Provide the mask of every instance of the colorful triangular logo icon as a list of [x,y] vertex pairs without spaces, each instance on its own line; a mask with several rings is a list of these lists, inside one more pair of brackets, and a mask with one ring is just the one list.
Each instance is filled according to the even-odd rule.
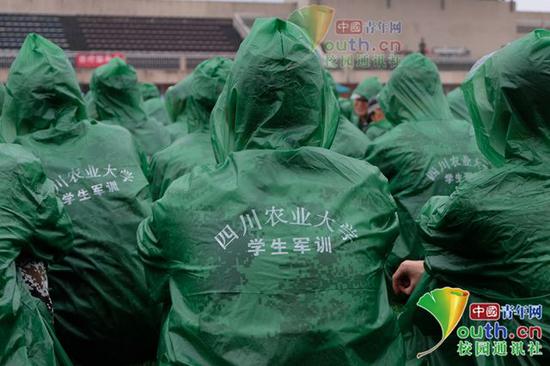
[[440,326],[442,333],[442,338],[435,346],[428,350],[417,354],[417,358],[419,359],[437,350],[454,330],[460,321],[467,305],[470,292],[457,288],[444,287],[446,288],[436,289],[425,294],[418,300],[417,305],[431,314],[436,320]]

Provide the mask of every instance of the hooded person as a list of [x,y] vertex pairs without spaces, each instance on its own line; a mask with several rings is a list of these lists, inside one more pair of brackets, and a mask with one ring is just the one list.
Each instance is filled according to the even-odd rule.
[[374,97],[369,100],[368,107],[368,118],[369,122],[368,127],[366,131],[364,131],[366,135],[369,140],[373,140],[391,130],[394,126],[394,124],[387,120],[378,100],[377,97]]
[[450,109],[454,117],[457,119],[463,120],[471,123],[472,121],[471,117],[468,110],[462,89],[459,87],[452,91],[447,94],[447,100],[449,104]]
[[437,68],[433,62],[421,54],[415,53],[406,57],[393,72],[388,83],[379,95],[381,106],[389,120],[396,122],[398,125],[369,144],[367,151],[367,161],[378,167],[389,181],[391,192],[397,203],[400,228],[400,235],[387,261],[388,274],[391,275],[404,259],[422,259],[424,253],[418,233],[416,222],[421,208],[430,197],[437,195],[446,195],[453,192],[457,184],[471,174],[487,168],[487,164],[476,145],[473,130],[467,122],[455,120],[452,116],[445,97]]
[[143,150],[148,157],[170,145],[170,137],[164,126],[157,120],[149,117],[145,111],[135,69],[119,58],[113,58],[110,62],[94,70],[90,85],[90,105],[97,115],[97,120],[109,124],[121,126],[129,130],[136,141],[139,148]]
[[[215,104],[222,90],[232,65],[232,61],[222,57],[215,57],[200,63],[188,78],[171,90],[170,100],[173,105],[183,104],[182,111],[189,133],[180,138],[167,148],[155,154],[151,160],[150,171],[151,192],[154,201],[161,197],[171,183],[179,177],[187,173],[194,167],[198,165],[216,164],[211,141],[210,126],[210,112]],[[183,97],[181,101],[174,99],[178,96]]]
[[353,102],[351,99],[340,97],[338,100],[339,105],[341,113],[349,120],[351,121],[352,120],[353,112]]
[[92,98],[93,98],[93,94],[90,89],[88,92],[84,94],[83,100],[86,108],[88,118],[97,120],[98,118],[97,112],[95,108],[95,105]]
[[5,93],[5,88],[4,84],[0,83],[0,115],[1,117],[3,105]]
[[139,83],[139,89],[142,96],[142,100],[145,102],[152,99],[158,98],[162,97],[159,90],[155,84],[149,83]]
[[57,339],[53,330],[52,304],[48,293],[47,266],[71,249],[72,241],[71,222],[61,203],[56,197],[54,183],[46,178],[39,159],[20,146],[4,143],[0,139],[0,330],[0,365],[72,365]]
[[168,125],[171,123],[170,118],[166,109],[164,101],[160,94],[159,90],[155,84],[149,83],[140,83],[139,88],[141,93],[145,111],[150,118],[156,120],[160,122],[164,125]]
[[369,123],[368,118],[368,101],[378,95],[382,88],[382,85],[377,77],[369,77],[362,81],[354,90],[350,98],[353,103],[353,112],[351,115],[351,122],[362,131],[367,131]]
[[[449,197],[435,197],[423,207],[420,223],[426,250],[425,273],[410,299],[403,317],[403,328],[408,337],[411,353],[422,351],[436,344],[441,335],[426,329],[422,310],[414,309],[418,298],[428,291],[446,286],[457,287],[469,292],[469,303],[496,303],[500,305],[501,318],[497,319],[501,328],[506,327],[508,336],[504,336],[504,350],[509,349],[507,358],[493,353],[478,358],[458,355],[457,347],[460,341],[474,343],[472,336],[459,339],[455,333],[445,341],[441,348],[421,359],[415,361],[415,354],[410,355],[411,365],[546,365],[550,364],[550,270],[549,264],[550,210],[550,167],[550,124],[550,31],[537,30],[499,50],[470,72],[462,88],[473,121],[479,149],[495,167],[476,175],[460,184],[454,194]],[[467,309],[458,323],[462,330],[486,324],[469,318]]]
[[[354,125],[348,120],[339,108],[340,115],[337,133],[330,149],[344,155],[359,159],[364,159],[365,157],[367,145],[369,141],[367,137]],[[335,98],[338,98],[336,83],[328,70],[323,69],[324,73],[325,81],[334,94]]]
[[366,155],[367,145],[369,144],[369,140],[364,133],[354,125],[341,114],[340,115],[340,120],[337,131],[331,149],[336,152],[346,156],[358,159],[364,159]]
[[140,221],[149,215],[151,204],[148,183],[144,172],[145,160],[138,152],[131,134],[124,128],[87,120],[85,107],[74,71],[63,50],[39,35],[29,34],[9,71],[5,108],[0,121],[3,135],[10,142],[17,136],[16,141],[35,154],[42,161],[46,175],[54,181],[58,193],[74,225],[74,246],[62,260],[51,265],[48,274],[52,298],[55,305],[55,326],[57,334],[66,350],[73,359],[82,365],[115,364],[121,365],[153,359],[159,323],[159,310],[150,297],[146,286],[143,266],[138,257],[135,233]]
[[384,178],[376,168],[361,160],[349,158],[329,150],[340,119],[337,101],[324,78],[321,64],[307,35],[295,24],[278,18],[256,19],[250,33],[240,46],[231,72],[211,116],[212,140],[218,167],[200,167],[173,182],[162,198],[154,203],[152,216],[142,223],[138,232],[140,253],[148,271],[152,291],[167,303],[158,354],[159,365],[191,364],[212,365],[352,365],[403,365],[402,341],[387,299],[383,262],[397,233],[395,207]]
[[232,61],[223,57],[215,57],[200,64],[191,74],[181,81],[167,90],[165,97],[166,108],[173,123],[167,127],[171,137],[172,142],[188,134],[196,132],[207,131],[211,112],[222,90],[228,74],[232,65]]

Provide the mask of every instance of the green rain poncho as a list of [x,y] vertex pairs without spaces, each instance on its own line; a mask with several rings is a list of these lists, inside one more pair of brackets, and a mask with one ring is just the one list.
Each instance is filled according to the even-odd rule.
[[3,105],[5,92],[5,87],[1,82],[0,85],[0,115],[1,117]]
[[355,97],[361,97],[366,99],[367,101],[376,96],[382,90],[382,85],[377,77],[369,77],[362,81],[354,90],[352,94],[352,99]]
[[353,110],[354,106],[353,105],[353,101],[347,98],[339,98],[338,101],[340,108],[341,112],[347,119],[351,121],[353,113],[354,113]]
[[141,255],[150,273],[152,290],[167,302],[168,309],[162,331],[158,355],[159,365],[189,364],[194,365],[403,365],[403,345],[387,300],[383,263],[397,232],[395,208],[384,179],[377,169],[362,161],[337,154],[328,149],[336,131],[339,115],[337,100],[323,78],[323,70],[310,42],[299,27],[282,19],[257,19],[249,35],[242,43],[229,78],[212,114],[213,144],[219,166],[215,168],[199,168],[174,182],[162,198],[154,204],[153,215],[141,224],[138,234]]
[[50,267],[49,276],[51,295],[55,305],[55,325],[58,336],[69,355],[80,364],[96,365],[110,363],[121,365],[154,358],[154,350],[158,335],[157,307],[153,306],[146,287],[143,267],[138,257],[135,232],[140,221],[151,213],[148,181],[142,170],[144,159],[140,158],[130,133],[121,127],[85,120],[86,114],[76,75],[62,49],[38,35],[28,36],[11,67],[6,87],[8,91],[1,121],[2,133],[10,140],[17,134],[17,141],[33,152],[42,162],[47,176],[55,182],[58,193],[73,223],[75,235],[73,249],[59,262]]
[[331,150],[332,150],[341,154],[358,159],[364,159],[366,154],[367,147],[369,140],[363,132],[349,121],[341,114],[338,128]]
[[[340,120],[337,132],[331,148],[334,151],[347,156],[359,159],[364,159],[368,142],[368,140],[362,132],[346,118],[344,114],[340,110]],[[336,89],[336,84],[330,72],[325,69],[323,69],[326,82],[335,95],[335,99],[339,97]]]
[[97,119],[105,123],[121,126],[129,130],[140,148],[149,156],[171,144],[168,133],[163,125],[155,119],[149,118],[144,108],[135,70],[119,58],[115,58],[107,64],[96,69],[93,74],[90,85],[90,104],[97,115]]
[[145,102],[152,99],[156,98],[160,98],[160,93],[156,85],[155,85],[151,83],[140,83],[139,85],[139,89],[142,96],[143,101]]
[[93,93],[89,90],[84,96],[83,98],[87,113],[89,119],[98,119],[97,111],[96,111],[94,102],[93,101]]
[[[550,31],[538,30],[498,51],[470,73],[462,88],[471,114],[479,146],[484,155],[496,166],[459,185],[451,197],[435,197],[423,208],[420,222],[426,250],[425,264],[427,272],[413,294],[403,319],[403,327],[409,340],[411,364],[436,365],[471,365],[498,366],[511,365],[550,365],[550,264],[550,239],[550,186],[550,135],[549,131],[550,111]],[[458,287],[470,292],[470,302],[500,303],[502,315],[507,311],[505,305],[513,305],[516,312],[511,320],[500,318],[499,323],[515,333],[519,325],[542,327],[542,339],[524,339],[523,357],[511,354],[512,338],[504,339],[509,354],[505,357],[492,355],[483,357],[459,356],[457,352],[459,340],[455,333],[436,351],[420,361],[415,360],[414,353],[430,348],[439,340],[440,334],[425,329],[424,311],[415,307],[416,299],[429,290],[446,286]],[[542,305],[539,319],[529,312],[522,319],[521,310],[525,306]],[[459,326],[476,326],[488,323],[470,320],[467,307]],[[530,341],[540,341],[542,356],[529,354],[538,347],[528,347]],[[468,338],[464,340],[475,344],[475,340]]]
[[397,202],[400,225],[400,235],[386,264],[390,275],[404,259],[423,259],[423,252],[415,221],[424,203],[433,195],[444,195],[452,193],[458,183],[474,172],[486,169],[487,165],[477,148],[472,128],[467,122],[454,120],[449,109],[442,87],[436,66],[427,58],[419,54],[413,54],[406,57],[394,71],[388,83],[378,97],[388,119],[400,124],[368,145],[367,161],[379,167],[389,181],[392,194]]
[[71,248],[72,236],[70,221],[60,201],[56,198],[53,182],[47,180],[39,160],[19,145],[0,143],[0,365],[46,365],[51,366],[71,364],[56,338],[52,328],[53,321],[49,312],[44,303],[31,295],[16,268],[15,260],[23,253],[45,262],[51,262]]
[[169,125],[171,122],[170,118],[166,109],[164,101],[156,85],[149,83],[140,83],[139,86],[143,101],[144,101],[144,109],[147,114],[150,118],[154,119],[160,122],[164,125]]
[[459,87],[448,93],[447,98],[448,104],[449,102],[450,109],[454,117],[461,120],[464,120],[471,123],[472,122],[468,108],[465,101],[463,92],[461,88]]
[[165,97],[166,108],[173,124],[167,127],[171,137],[172,142],[190,133],[207,130],[211,112],[222,90],[229,71],[232,65],[232,61],[222,57],[216,57],[201,63],[200,68],[198,68],[183,80],[167,90]]
[[376,122],[371,122],[366,132],[365,133],[366,137],[371,141],[383,135],[395,127],[394,124],[386,119]]
[[[185,125],[189,128],[190,133],[180,138],[167,148],[154,155],[151,162],[150,175],[151,189],[153,200],[159,199],[174,180],[188,172],[195,166],[206,164],[214,164],[215,160],[211,142],[209,122],[210,112],[215,104],[222,90],[232,65],[232,61],[222,57],[216,57],[200,63],[189,77],[172,89],[170,100],[173,105],[186,105],[180,109],[183,115],[180,122],[186,120]],[[185,100],[176,100],[177,95]]]
[[350,102],[351,110],[351,117],[350,121],[356,126],[359,126],[359,117],[354,113],[353,99],[358,97],[365,98],[367,101],[374,97],[378,95],[382,88],[382,85],[377,77],[369,77],[362,81],[354,90],[352,94]]
[[[382,119],[382,120],[375,122],[374,121],[369,124],[365,134],[369,140],[373,140],[381,136],[391,130],[396,125],[390,121],[386,118]],[[373,108],[370,104],[371,103],[379,102],[378,101],[377,97],[374,101],[371,97],[371,101],[369,103],[369,109]],[[381,110],[382,107],[378,105]]]

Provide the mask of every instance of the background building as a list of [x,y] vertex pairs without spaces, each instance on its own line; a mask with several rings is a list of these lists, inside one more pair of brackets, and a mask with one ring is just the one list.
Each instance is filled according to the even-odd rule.
[[[394,54],[401,57],[410,52],[422,50],[437,63],[446,88],[451,88],[459,84],[477,59],[536,28],[543,27],[550,28],[550,13],[529,13],[516,11],[513,2],[493,0],[348,0],[250,2],[222,1],[156,0],[0,0],[0,81],[6,80],[9,67],[27,33],[36,32],[52,40],[65,49],[75,66],[80,82],[86,88],[94,67],[113,56],[122,56],[137,69],[140,80],[153,82],[164,88],[180,80],[204,59],[217,55],[232,57],[257,16],[277,16],[286,18],[293,10],[311,3],[328,5],[336,9],[335,21],[323,45],[325,59],[337,81],[352,86],[367,76],[376,75],[386,82],[397,58],[392,59],[392,65],[367,64],[361,61],[367,53],[387,58]],[[362,21],[362,34],[342,34],[337,27],[337,22],[356,20]],[[336,44],[348,47],[344,50],[335,50]],[[378,31],[366,32],[376,26]]]

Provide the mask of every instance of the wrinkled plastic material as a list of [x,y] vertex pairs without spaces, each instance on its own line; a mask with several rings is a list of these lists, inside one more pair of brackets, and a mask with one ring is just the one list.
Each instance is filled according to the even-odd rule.
[[[461,365],[548,365],[550,360],[550,268],[548,264],[550,228],[548,214],[550,208],[549,167],[550,152],[548,134],[550,83],[550,31],[538,30],[498,51],[483,62],[470,74],[463,86],[467,104],[471,113],[481,151],[497,166],[460,185],[452,196],[434,198],[423,208],[420,222],[426,249],[426,264],[427,274],[415,292],[419,294],[433,288],[451,285],[470,291],[470,302],[495,302],[503,305],[542,305],[542,320],[522,318],[517,313],[512,321],[500,320],[500,324],[514,331],[521,325],[542,327],[542,356],[524,356],[462,358],[457,355],[457,339],[448,339],[448,348],[439,350],[427,359],[423,364],[436,365],[446,364]],[[411,303],[403,319],[403,327],[413,351],[433,341],[435,336],[422,329],[422,322]],[[465,313],[461,325],[475,325]],[[528,340],[525,340],[526,353]]]
[[[153,292],[169,304],[162,332],[158,356],[160,365],[187,364],[216,365],[357,365],[403,365],[402,341],[388,303],[383,268],[384,259],[397,232],[395,208],[384,179],[378,170],[363,161],[339,155],[323,147],[329,147],[338,123],[338,104],[323,76],[321,65],[305,34],[294,24],[278,19],[258,19],[239,49],[233,69],[212,115],[213,141],[220,166],[197,168],[171,185],[162,198],[154,204],[152,216],[142,223],[138,232],[140,253],[148,269]],[[288,254],[276,255],[280,242]],[[311,242],[302,253],[298,242]]]
[[[6,86],[9,92],[1,122],[3,130],[18,130],[18,141],[40,158],[48,177],[54,181],[58,194],[71,218],[74,228],[74,248],[59,262],[51,265],[48,273],[52,299],[55,305],[55,325],[58,336],[69,355],[80,364],[129,364],[154,358],[154,350],[158,335],[159,311],[149,296],[145,281],[143,266],[138,257],[135,232],[140,221],[150,213],[150,198],[147,180],[143,172],[145,161],[139,154],[130,133],[123,128],[79,119],[85,115],[75,73],[63,50],[40,36],[30,35],[25,41],[11,68]],[[36,113],[38,109],[46,113],[42,118],[31,119]]]
[[[346,118],[344,113],[340,109],[340,120],[337,132],[331,148],[334,151],[347,156],[359,159],[364,159],[366,152],[366,148],[368,143],[368,139],[356,125],[354,125]],[[336,98],[338,98],[336,83],[328,70],[323,69],[326,82]]]
[[165,126],[169,125],[172,123],[169,116],[165,106],[165,103],[163,99],[159,97],[160,98],[153,98],[148,100],[144,102],[144,108],[149,118],[154,119],[160,122]]
[[195,167],[199,165],[213,165],[216,163],[212,147],[210,134],[206,132],[198,132],[181,137],[170,146],[154,155],[150,164],[149,180],[151,183],[151,193],[154,202],[162,197],[170,184],[178,178],[188,173]]
[[369,140],[373,140],[381,136],[392,129],[395,125],[386,119],[376,122],[371,122],[368,127],[367,131],[365,133],[367,137]]
[[45,305],[38,299],[32,296],[17,271],[15,261],[22,253],[35,259],[48,263],[67,252],[72,246],[71,222],[62,205],[55,195],[53,182],[47,180],[39,160],[20,146],[10,144],[0,143],[0,223],[0,314],[0,365],[71,365],[70,361],[60,345],[52,329],[52,319]]
[[[179,110],[182,117],[176,117],[176,122],[191,129],[190,133],[181,137],[169,147],[154,155],[151,162],[150,175],[151,189],[153,200],[159,199],[174,180],[187,173],[195,166],[206,164],[215,164],[215,160],[211,140],[209,122],[210,113],[222,89],[231,67],[233,61],[220,57],[215,57],[200,64],[189,77],[170,91],[169,101],[172,106],[172,111]],[[184,100],[176,100],[177,96]]]
[[339,100],[338,100],[341,112],[347,119],[351,121],[352,120],[353,110],[353,101],[347,98],[339,98]]
[[156,85],[149,83],[140,83],[139,87],[142,97],[144,103],[143,106],[146,113],[149,118],[154,119],[160,122],[164,125],[168,125],[171,123],[170,118],[166,109],[164,101],[160,94],[159,90]]
[[454,117],[461,120],[464,120],[471,123],[472,121],[465,101],[463,92],[461,88],[457,88],[452,91],[448,93],[447,98],[451,111]]
[[442,87],[436,66],[427,58],[419,54],[413,54],[406,57],[394,71],[388,83],[381,92],[379,99],[386,116],[399,125],[370,143],[367,150],[367,161],[379,167],[389,181],[392,194],[397,202],[400,225],[400,235],[387,262],[388,273],[391,274],[403,259],[423,259],[423,251],[415,222],[422,206],[433,195],[446,195],[452,193],[458,183],[471,174],[487,168],[487,163],[483,158],[476,145],[473,130],[467,122],[454,120],[449,109]]
[[330,88],[333,92],[336,98],[340,97],[337,89],[337,84],[332,76],[332,75],[329,70],[325,69],[323,69],[325,75],[326,81],[329,85]]
[[361,97],[367,99],[367,101],[376,96],[382,89],[382,85],[377,77],[369,77],[362,81],[353,91],[352,96],[356,96]]
[[[547,103],[542,101],[547,95],[536,92],[544,85],[541,81],[530,78],[526,79],[530,72],[540,71],[536,75],[547,76],[541,71],[548,72],[548,60],[541,58],[549,51],[546,47],[548,40],[547,31],[537,31],[521,41],[514,44],[502,52],[480,64],[476,70],[481,69],[468,79],[462,87],[475,128],[477,141],[480,149],[495,167],[504,165],[507,159],[514,158],[520,160],[535,161],[544,161],[547,156],[549,138],[546,129],[546,124],[549,119],[550,112],[545,107]],[[513,50],[525,53],[524,46],[530,52],[529,57],[542,57],[531,60],[522,60],[514,58],[509,53]],[[530,69],[514,70],[512,66],[499,64],[513,60],[513,65]],[[542,50],[537,49],[534,44],[544,46]],[[498,97],[498,103],[493,102],[495,93]],[[485,90],[488,95],[479,95]]]
[[173,142],[174,141],[187,134],[206,130],[209,122],[211,112],[222,90],[232,65],[232,61],[222,57],[216,57],[202,63],[186,78],[167,90],[165,97],[166,108],[173,124],[167,127]]
[[345,117],[341,116],[339,126],[331,148],[334,151],[344,155],[358,159],[365,159],[367,147],[369,140],[361,130],[346,119]]
[[[316,75],[303,74],[294,69],[286,70],[284,66],[266,62],[272,53],[277,54],[281,46],[271,52],[265,47],[241,47],[241,65],[227,82],[230,87],[226,87],[219,99],[223,103],[218,103],[212,114],[212,126],[215,137],[213,143],[217,162],[223,162],[231,152],[247,149],[293,149],[303,146],[318,146],[330,149],[335,136],[340,115],[337,103],[332,103],[335,99],[333,92],[325,78],[324,70],[320,69]],[[295,47],[298,41],[294,37],[308,37],[303,33],[292,34],[294,38],[270,38],[285,28],[297,29],[292,23],[280,22],[272,22],[258,29],[256,36],[274,47],[277,42],[285,42],[282,46]],[[285,61],[301,65],[301,59],[307,55],[307,61],[313,57],[304,46],[294,52],[283,48],[288,57]],[[277,85],[287,93],[265,93],[265,87]],[[247,77],[249,70],[254,70],[254,77]],[[228,100],[236,100],[240,103],[229,103]],[[279,127],[285,126],[284,133]],[[278,134],[271,133],[276,129]],[[315,83],[310,81],[315,77]]]
[[98,119],[97,111],[96,111],[94,102],[93,101],[93,95],[91,91],[88,91],[84,96],[84,103],[86,108],[87,114],[89,119]]
[[[74,68],[66,67],[67,63],[65,55],[59,56],[49,61],[45,61],[49,54],[54,55],[60,51],[59,47],[36,34],[30,34],[16,59],[10,69],[1,123],[2,136],[6,142],[13,142],[16,136],[30,133],[54,126],[67,124],[82,120],[87,117],[79,86],[75,79]],[[52,91],[56,91],[51,95],[47,95]]]
[[170,138],[162,123],[149,117],[144,109],[143,101],[137,80],[137,76],[134,68],[128,65],[123,60],[115,58],[107,64],[97,68],[93,73],[90,85],[91,96],[90,103],[97,114],[97,119],[105,123],[121,126],[129,130],[140,148],[149,156],[166,147],[170,144]]
[[151,99],[158,98],[160,98],[161,95],[159,90],[156,85],[155,85],[151,83],[140,83],[139,85],[139,89],[142,96],[143,101],[145,102]]
[[5,92],[5,87],[1,82],[0,85],[0,115],[1,117],[3,105]]

